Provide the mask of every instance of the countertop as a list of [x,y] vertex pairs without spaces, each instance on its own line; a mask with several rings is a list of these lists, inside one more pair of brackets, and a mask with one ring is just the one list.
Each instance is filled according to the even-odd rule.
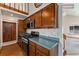
[[29,38],[29,40],[41,46],[50,50],[51,49],[57,45],[58,43],[58,38],[51,37],[43,36],[38,36],[40,37],[35,37]]
[[[59,38],[46,36],[42,35],[39,35],[39,37],[35,37],[29,38],[29,40],[43,47],[48,49],[49,50],[56,46],[59,42]],[[22,33],[21,35],[25,36],[23,37],[27,39],[27,37],[26,36],[30,34],[28,33]]]
[[78,38],[79,40],[79,34],[73,34],[70,33],[66,34],[67,37],[72,38]]

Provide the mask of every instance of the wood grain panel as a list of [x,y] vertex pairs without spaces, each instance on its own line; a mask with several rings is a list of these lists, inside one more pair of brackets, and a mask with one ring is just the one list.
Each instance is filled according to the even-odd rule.
[[7,22],[3,22],[3,42],[12,41],[12,40],[16,40],[16,23]]
[[42,51],[40,52],[46,55],[49,55],[49,50],[39,45],[37,45],[36,48],[37,50]]
[[21,33],[25,32],[26,31],[25,26],[26,28],[26,24],[24,20],[19,20],[18,23],[18,32]]
[[36,13],[35,16],[35,28],[41,28],[42,25],[41,24],[42,18],[41,20],[42,15],[41,17],[41,11],[40,11]]
[[12,27],[11,25],[12,29],[12,40],[16,40],[16,23],[12,23]]

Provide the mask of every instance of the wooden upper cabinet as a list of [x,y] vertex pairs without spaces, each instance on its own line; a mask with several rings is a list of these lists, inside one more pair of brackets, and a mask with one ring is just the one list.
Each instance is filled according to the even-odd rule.
[[29,17],[31,19],[29,21],[35,20],[35,28],[57,28],[58,26],[58,8],[57,4],[53,3],[47,6],[41,10],[35,13]]
[[55,28],[57,24],[56,21],[57,23],[56,12],[57,14],[56,9],[56,4],[52,3],[54,4],[51,4],[46,7],[42,10],[42,26],[46,28],[50,27],[48,28],[52,27]]
[[25,21],[23,20],[19,20],[18,23],[18,29],[19,33],[25,32],[26,31],[25,27],[26,27]]
[[31,16],[30,15],[30,20],[28,21],[32,21],[35,20],[35,14]]
[[[35,28],[41,28],[41,11],[38,12],[34,14],[27,19],[31,19],[29,21],[35,21]],[[27,22],[28,22],[28,21]]]
[[41,28],[41,11],[40,11],[36,13],[35,16],[35,28]]

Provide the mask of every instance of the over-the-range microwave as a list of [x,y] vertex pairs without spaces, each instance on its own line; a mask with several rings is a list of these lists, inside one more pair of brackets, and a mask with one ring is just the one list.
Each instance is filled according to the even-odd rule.
[[27,23],[27,28],[30,29],[34,29],[35,27],[35,21],[33,20]]

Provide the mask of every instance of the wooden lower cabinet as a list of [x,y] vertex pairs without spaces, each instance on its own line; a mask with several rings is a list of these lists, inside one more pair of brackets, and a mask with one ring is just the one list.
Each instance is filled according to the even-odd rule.
[[18,44],[22,49],[22,37],[20,36],[18,36]]
[[31,41],[29,41],[29,56],[35,56],[36,55],[35,50],[35,48],[36,44]]
[[47,55],[49,55],[49,50],[39,45],[37,45],[36,48],[38,50],[44,54]]
[[39,51],[39,54],[47,56],[49,55],[49,50],[39,45],[36,45],[36,51]]
[[35,56],[35,47],[31,45],[29,45],[29,55],[31,56]]
[[39,45],[34,43],[35,42],[29,41],[29,56],[57,56],[58,54],[58,45],[56,45],[53,49],[49,50]]
[[36,56],[47,56],[45,54],[38,50],[36,50]]

